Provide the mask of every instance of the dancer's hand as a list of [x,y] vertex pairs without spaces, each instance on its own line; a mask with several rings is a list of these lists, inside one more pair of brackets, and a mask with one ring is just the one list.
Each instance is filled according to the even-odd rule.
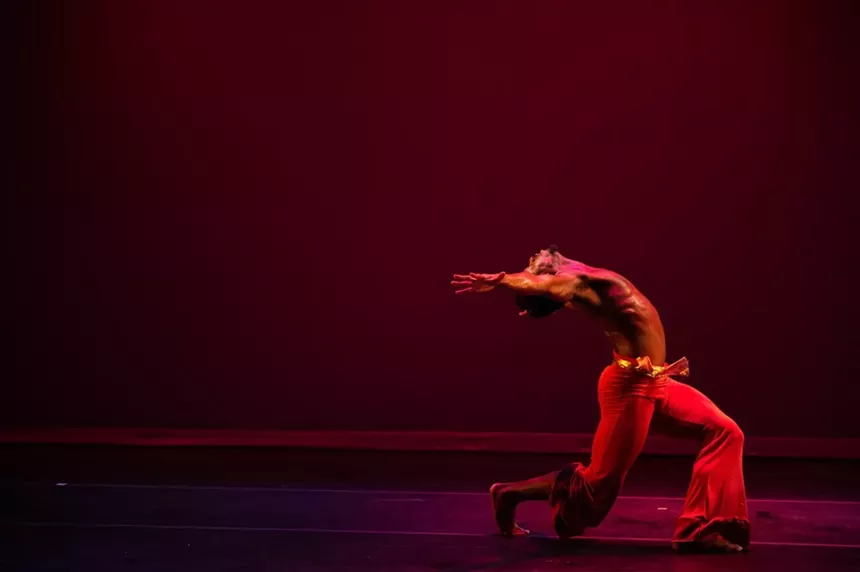
[[472,293],[481,293],[490,291],[500,284],[507,273],[502,272],[495,274],[487,274],[471,273],[467,275],[461,275],[455,274],[451,283],[455,288],[455,294]]

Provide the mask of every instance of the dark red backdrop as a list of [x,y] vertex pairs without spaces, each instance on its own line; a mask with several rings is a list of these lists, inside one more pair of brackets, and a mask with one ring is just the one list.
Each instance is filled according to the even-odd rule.
[[454,298],[447,283],[452,272],[518,270],[536,248],[557,242],[569,256],[618,270],[638,284],[663,312],[672,357],[689,356],[695,385],[707,392],[752,435],[857,436],[855,368],[845,366],[855,345],[853,213],[844,199],[856,188],[858,84],[851,3],[793,2],[401,2],[194,2],[107,0],[19,7],[13,106],[16,136],[5,253],[12,272],[4,315],[14,338],[0,411],[3,424],[205,427],[591,431],[596,420],[595,378],[610,356],[598,327],[572,315],[541,322],[523,321],[505,296]]

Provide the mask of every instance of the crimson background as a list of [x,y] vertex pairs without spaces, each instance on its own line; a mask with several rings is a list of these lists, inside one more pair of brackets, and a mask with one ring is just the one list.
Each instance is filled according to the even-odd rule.
[[535,249],[556,242],[568,256],[625,273],[655,302],[665,320],[671,358],[690,357],[694,383],[737,419],[748,435],[858,436],[856,374],[848,366],[856,341],[857,306],[852,300],[856,217],[848,201],[857,184],[856,10],[850,2],[270,2],[95,0],[18,3],[12,13],[11,152],[7,194],[5,323],[11,332],[0,417],[7,426],[36,425],[347,429],[415,429],[589,432],[596,422],[595,378],[610,356],[599,328],[574,314],[540,322],[518,319],[513,303],[502,295],[453,297],[448,282],[451,272],[518,270]]

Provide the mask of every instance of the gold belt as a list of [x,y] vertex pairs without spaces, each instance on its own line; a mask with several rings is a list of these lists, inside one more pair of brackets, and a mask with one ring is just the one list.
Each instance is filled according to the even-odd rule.
[[644,375],[654,378],[670,376],[688,377],[690,373],[689,362],[685,356],[671,364],[665,364],[662,366],[657,366],[653,365],[649,357],[647,356],[633,359],[619,358],[614,361],[620,368],[632,370]]

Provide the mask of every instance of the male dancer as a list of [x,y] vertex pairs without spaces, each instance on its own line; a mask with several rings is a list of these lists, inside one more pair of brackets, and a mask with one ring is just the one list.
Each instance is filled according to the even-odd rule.
[[632,283],[613,271],[590,267],[562,256],[554,246],[533,256],[525,272],[513,273],[453,275],[456,294],[488,292],[502,286],[513,292],[524,316],[545,317],[563,308],[584,310],[600,319],[613,345],[614,361],[603,371],[597,384],[601,418],[595,434],[590,465],[572,463],[562,470],[521,482],[494,484],[490,490],[496,521],[503,535],[514,536],[529,534],[514,522],[517,503],[528,500],[550,500],[553,525],[559,537],[568,538],[582,534],[585,528],[597,526],[608,514],[633,463],[643,446],[653,415],[662,416],[703,439],[705,444],[695,460],[691,485],[674,532],[673,545],[677,551],[741,552],[749,548],[749,526],[742,469],[743,434],[737,424],[699,391],[670,377],[690,375],[686,357],[667,366],[665,333],[656,309]]

